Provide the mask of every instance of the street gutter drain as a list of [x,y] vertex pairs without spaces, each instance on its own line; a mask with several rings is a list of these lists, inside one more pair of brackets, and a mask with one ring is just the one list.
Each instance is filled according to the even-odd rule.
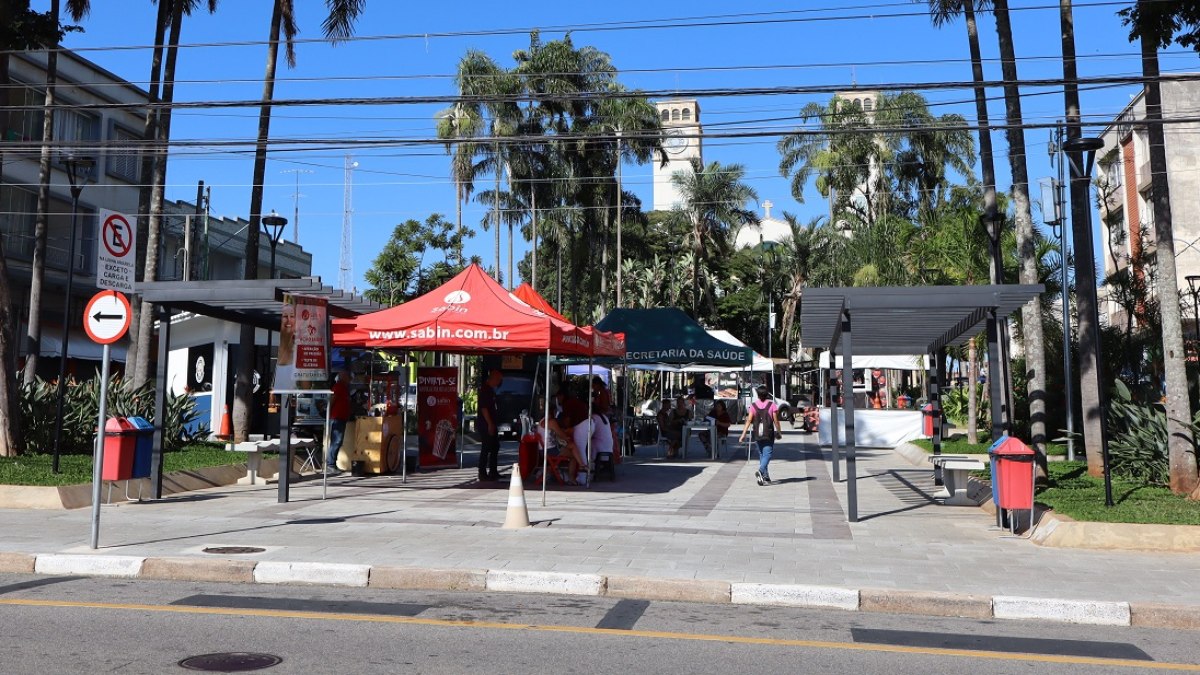
[[177,664],[189,670],[226,673],[252,671],[272,667],[282,662],[282,658],[275,655],[260,653],[232,652],[230,653],[215,653],[193,656],[182,660]]
[[253,554],[265,552],[265,548],[245,546],[224,546],[220,547],[205,547],[202,552],[212,554],[230,555],[237,554]]

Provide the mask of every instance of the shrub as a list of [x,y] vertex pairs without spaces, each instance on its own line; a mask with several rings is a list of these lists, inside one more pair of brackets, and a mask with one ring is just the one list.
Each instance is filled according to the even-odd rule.
[[[1149,484],[1166,484],[1169,476],[1166,417],[1165,410],[1156,405],[1139,403],[1134,400],[1128,387],[1120,380],[1116,380],[1114,390],[1115,394],[1109,402],[1109,424],[1111,437],[1109,442],[1110,472],[1115,476],[1125,477]],[[1197,425],[1193,422],[1193,432]]]
[[[91,454],[99,412],[100,378],[96,377],[82,383],[68,379],[64,392],[61,450],[65,453]],[[57,385],[38,379],[31,384],[21,386],[19,406],[24,432],[23,452],[44,452],[52,449],[57,410]],[[208,438],[208,427],[202,424],[193,434],[186,431],[199,417],[194,400],[185,395],[178,396],[168,393],[164,450],[176,450],[191,442]],[[154,422],[154,390],[151,383],[136,389],[127,385],[123,377],[110,378],[106,413],[108,417],[126,417],[139,416]]]

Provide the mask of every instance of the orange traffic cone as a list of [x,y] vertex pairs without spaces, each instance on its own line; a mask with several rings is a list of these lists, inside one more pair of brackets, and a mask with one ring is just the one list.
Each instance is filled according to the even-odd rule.
[[225,404],[220,426],[220,430],[217,436],[222,439],[229,440],[232,436],[232,429],[229,405]]
[[518,529],[530,527],[530,523],[524,494],[523,485],[518,464],[514,465],[510,484],[506,517],[502,529]]

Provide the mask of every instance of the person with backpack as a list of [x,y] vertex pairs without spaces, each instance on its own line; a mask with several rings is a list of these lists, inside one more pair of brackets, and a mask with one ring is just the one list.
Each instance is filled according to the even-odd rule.
[[760,456],[759,468],[755,473],[756,482],[761,486],[771,483],[768,467],[775,441],[783,438],[778,417],[778,407],[772,399],[766,387],[761,385],[756,390],[758,400],[750,404],[739,442],[744,442],[747,435],[753,429],[753,440],[758,444]]

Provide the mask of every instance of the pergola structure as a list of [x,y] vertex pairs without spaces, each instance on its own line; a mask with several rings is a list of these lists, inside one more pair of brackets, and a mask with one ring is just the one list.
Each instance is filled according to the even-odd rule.
[[[162,495],[162,455],[164,426],[159,422],[165,418],[167,400],[167,363],[170,351],[171,315],[178,312],[186,312],[273,331],[279,331],[284,294],[293,294],[323,298],[327,301],[327,313],[330,318],[350,318],[379,310],[383,307],[358,295],[323,284],[318,276],[292,279],[225,280],[205,281],[156,281],[137,284],[137,291],[144,301],[155,305],[154,315],[159,325],[155,399],[155,419],[151,476],[152,498],[159,499]],[[279,484],[280,501],[287,501],[291,450],[286,430],[282,429],[281,447],[288,448],[286,456],[282,457]]]
[[[1000,335],[990,328],[1044,291],[1043,285],[987,285],[981,286],[811,288],[804,290],[801,313],[801,341],[806,347],[828,349],[834,365],[838,352],[843,356],[844,380],[853,374],[853,353],[871,355],[926,354],[930,356],[930,398],[938,423],[934,425],[934,453],[940,454],[943,422],[939,391],[945,379],[945,349],[960,346],[974,337],[986,322],[989,328],[988,341],[989,377],[993,437],[998,438],[1004,431],[1001,387],[1010,386],[995,375],[1001,372],[998,344]],[[849,522],[858,522],[856,479],[856,444],[853,395],[845,395],[843,405],[846,444],[847,518]],[[840,459],[836,380],[830,368],[828,385],[830,410],[833,481],[839,481]]]

